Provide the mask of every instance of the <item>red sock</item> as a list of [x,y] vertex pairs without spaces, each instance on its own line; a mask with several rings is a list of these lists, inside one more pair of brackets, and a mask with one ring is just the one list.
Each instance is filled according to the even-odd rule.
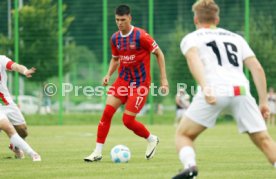
[[103,113],[102,117],[98,125],[97,138],[97,142],[100,143],[104,144],[110,128],[111,121],[113,116],[116,111],[116,110],[113,106],[109,105],[106,105],[106,106]]
[[143,124],[139,122],[136,119],[135,121],[135,116],[132,116],[124,113],[123,116],[123,122],[126,127],[131,130],[137,135],[144,138],[148,138],[150,134],[150,133]]

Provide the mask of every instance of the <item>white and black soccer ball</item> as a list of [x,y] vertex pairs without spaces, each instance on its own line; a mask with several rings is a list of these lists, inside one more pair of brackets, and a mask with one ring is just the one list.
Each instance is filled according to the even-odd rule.
[[131,157],[131,153],[128,147],[124,145],[117,145],[112,148],[110,153],[111,159],[114,163],[125,163],[129,161]]

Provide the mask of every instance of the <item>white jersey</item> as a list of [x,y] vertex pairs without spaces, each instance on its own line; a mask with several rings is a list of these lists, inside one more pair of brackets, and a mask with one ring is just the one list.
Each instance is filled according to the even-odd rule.
[[208,86],[216,88],[225,87],[243,86],[247,92],[251,91],[249,90],[249,83],[246,77],[243,72],[243,60],[249,57],[255,56],[254,52],[251,49],[245,40],[239,35],[221,28],[217,28],[213,29],[209,28],[201,28],[185,36],[182,40],[180,46],[182,53],[185,55],[188,50],[193,47],[197,47],[201,61],[203,62],[204,68],[204,75]]
[[1,104],[3,105],[14,104],[14,103],[7,87],[7,75],[6,70],[11,70],[11,68],[14,63],[12,60],[5,56],[1,55],[0,56],[0,106]]

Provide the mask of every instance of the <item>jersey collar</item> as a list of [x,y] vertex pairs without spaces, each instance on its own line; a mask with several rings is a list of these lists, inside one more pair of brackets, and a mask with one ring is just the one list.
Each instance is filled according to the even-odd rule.
[[128,33],[124,35],[123,35],[121,31],[120,32],[120,36],[123,37],[127,37],[128,36],[133,32],[134,26],[131,26],[131,30],[128,32],[130,33]]

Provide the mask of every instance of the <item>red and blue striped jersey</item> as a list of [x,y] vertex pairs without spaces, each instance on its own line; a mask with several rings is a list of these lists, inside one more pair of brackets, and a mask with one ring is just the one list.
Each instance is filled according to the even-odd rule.
[[142,29],[132,26],[131,30],[128,34],[124,35],[119,31],[115,32],[112,36],[110,41],[112,52],[112,57],[119,57],[120,66],[118,70],[119,77],[125,81],[130,82],[128,83],[134,85],[138,86],[143,85],[149,86],[151,80],[150,73],[150,54],[155,51],[158,47],[158,45],[152,37]]

